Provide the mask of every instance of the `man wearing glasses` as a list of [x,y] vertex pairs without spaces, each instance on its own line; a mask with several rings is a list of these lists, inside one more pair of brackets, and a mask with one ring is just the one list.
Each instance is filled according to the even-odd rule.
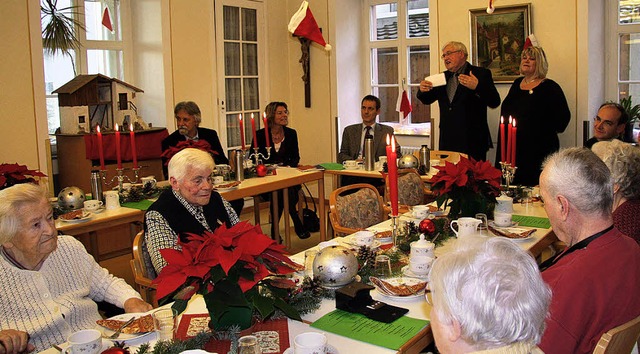
[[423,104],[431,104],[437,100],[440,108],[439,134],[439,149],[465,153],[477,160],[486,160],[486,153],[492,146],[491,137],[487,121],[487,107],[494,108],[499,107],[501,100],[496,88],[489,70],[471,65],[467,60],[468,54],[466,46],[459,42],[449,42],[442,49],[442,58],[447,69],[444,73],[447,81],[446,85],[434,87],[432,82],[425,80],[421,81],[417,97]]
[[584,147],[591,148],[597,141],[609,141],[620,137],[624,133],[626,124],[629,118],[628,114],[620,104],[610,102],[601,105],[595,118],[594,119],[594,137],[591,138],[584,143]]

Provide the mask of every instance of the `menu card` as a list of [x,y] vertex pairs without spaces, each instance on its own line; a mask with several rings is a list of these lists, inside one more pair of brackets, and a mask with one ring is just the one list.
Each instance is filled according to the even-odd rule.
[[423,328],[430,323],[426,320],[422,320],[404,316],[389,324],[369,319],[363,315],[348,312],[340,310],[333,310],[310,325],[312,327],[347,337],[353,339],[396,350],[420,332]]
[[519,215],[512,215],[512,221],[517,222],[519,226],[539,228],[547,229],[552,228],[548,218],[540,217],[529,216]]

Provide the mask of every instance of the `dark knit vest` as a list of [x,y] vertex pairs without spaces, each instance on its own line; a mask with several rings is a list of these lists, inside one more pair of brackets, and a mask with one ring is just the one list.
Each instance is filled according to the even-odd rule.
[[[148,209],[148,211],[154,210],[160,213],[167,221],[170,227],[179,235],[180,241],[187,242],[186,233],[203,234],[206,229],[198,221],[180,202],[174,195],[171,189],[164,191],[159,197]],[[209,203],[203,207],[203,211],[206,221],[213,232],[220,225],[219,221],[225,223],[227,227],[231,227],[229,216],[224,205],[222,198],[217,192],[212,192]],[[147,227],[145,223],[144,227],[146,232]]]

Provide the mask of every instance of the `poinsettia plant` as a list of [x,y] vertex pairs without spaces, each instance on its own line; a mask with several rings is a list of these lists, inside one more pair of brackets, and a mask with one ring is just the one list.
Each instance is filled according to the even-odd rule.
[[162,302],[175,301],[173,306],[179,313],[185,310],[188,300],[195,294],[202,294],[215,329],[222,329],[237,325],[244,329],[250,326],[253,318],[266,319],[278,310],[291,318],[300,320],[300,313],[287,302],[296,283],[290,279],[274,276],[292,273],[302,267],[286,257],[284,247],[262,233],[260,226],[254,226],[247,222],[241,222],[229,228],[222,225],[213,232],[206,232],[202,235],[188,234],[188,242],[178,242],[182,250],[164,249],[159,251],[168,263],[153,282],[157,285],[157,296]]
[[172,146],[166,149],[160,156],[166,159],[165,165],[168,165],[169,160],[176,154],[182,150],[186,148],[194,148],[202,150],[207,152],[213,155],[218,155],[218,152],[213,150],[211,146],[207,141],[203,140],[193,140],[187,139],[187,140],[179,142],[176,146]]
[[0,190],[4,189],[13,185],[23,183],[33,183],[37,181],[34,177],[48,177],[40,171],[28,169],[25,165],[2,163],[4,164],[0,164]]
[[490,161],[476,161],[462,156],[457,164],[445,162],[445,166],[435,166],[439,171],[432,179],[432,189],[437,196],[436,200],[439,207],[450,207],[449,214],[449,219],[455,219],[461,216],[467,216],[474,217],[476,213],[488,213],[495,206],[496,198],[500,193],[501,171],[491,165]]

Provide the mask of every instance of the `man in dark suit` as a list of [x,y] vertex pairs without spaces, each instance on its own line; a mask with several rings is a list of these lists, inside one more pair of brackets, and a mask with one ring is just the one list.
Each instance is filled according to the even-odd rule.
[[[230,164],[226,156],[220,142],[216,130],[198,127],[201,122],[201,112],[197,104],[192,101],[182,101],[177,104],[174,109],[174,115],[176,119],[178,129],[161,142],[162,150],[165,151],[170,147],[176,146],[180,141],[192,140],[196,141],[201,140],[208,142],[212,150],[216,152],[213,156],[215,164]],[[235,200],[230,202],[237,214],[240,215],[245,201],[241,200]],[[168,178],[167,163],[163,157],[163,171],[166,180]]]
[[431,104],[437,100],[440,108],[439,134],[439,149],[465,153],[477,160],[486,160],[486,154],[492,143],[487,120],[487,107],[494,108],[499,107],[501,100],[496,88],[489,70],[471,65],[467,60],[468,54],[466,46],[459,42],[449,42],[442,49],[442,56],[446,68],[445,75],[448,83],[444,86],[433,87],[432,82],[425,80],[421,82],[417,97],[423,104]]
[[[364,152],[363,148],[365,136],[369,134],[373,136],[373,141],[374,161],[378,161],[378,157],[386,155],[386,137],[394,134],[393,128],[382,124],[376,123],[376,118],[380,111],[381,102],[378,97],[371,95],[366,95],[361,102],[361,113],[362,123],[348,126],[344,129],[342,139],[340,151],[338,155],[338,161],[343,162],[347,160],[358,160],[362,161]],[[380,182],[368,178],[363,181],[362,179],[350,176],[343,176],[342,181],[342,185],[346,185],[361,182],[380,185]],[[399,157],[401,156],[400,147],[396,140],[396,151]]]

